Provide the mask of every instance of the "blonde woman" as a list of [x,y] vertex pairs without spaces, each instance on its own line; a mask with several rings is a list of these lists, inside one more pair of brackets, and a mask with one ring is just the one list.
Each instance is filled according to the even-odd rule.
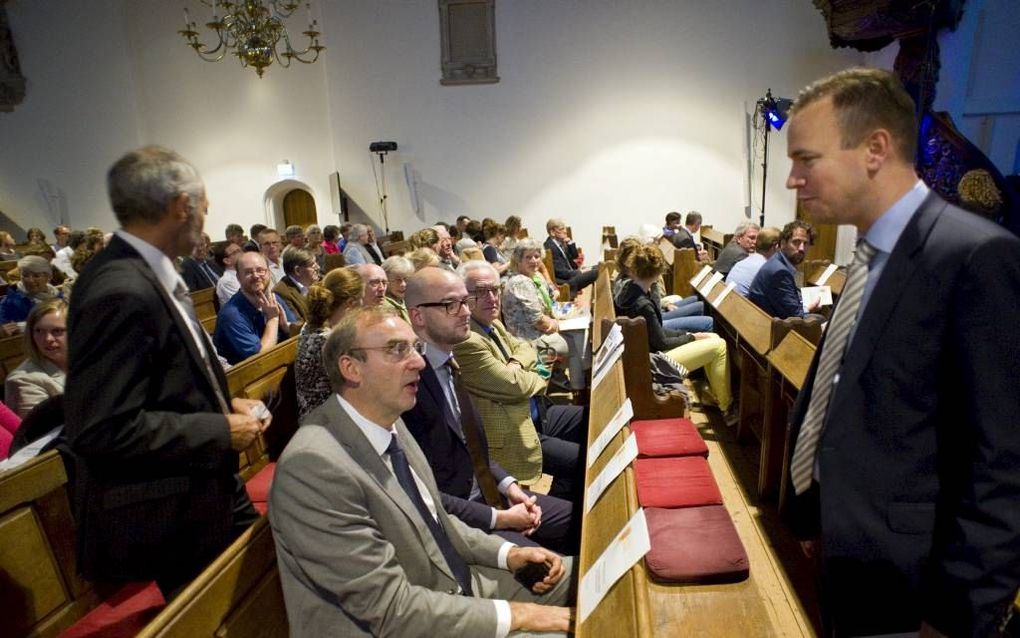
[[36,405],[49,398],[64,393],[67,368],[66,303],[59,298],[38,303],[28,315],[24,337],[26,360],[8,375],[5,381],[5,400],[7,405],[23,419]]
[[353,270],[345,268],[331,270],[319,283],[309,286],[306,302],[308,307],[307,322],[301,330],[295,367],[299,418],[303,416],[323,403],[333,393],[322,360],[322,348],[331,329],[350,309],[360,305],[364,287],[360,276]]

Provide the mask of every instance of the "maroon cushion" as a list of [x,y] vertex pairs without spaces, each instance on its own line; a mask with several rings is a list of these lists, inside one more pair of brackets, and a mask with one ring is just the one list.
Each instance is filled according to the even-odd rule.
[[640,457],[692,456],[708,457],[709,450],[693,422],[687,419],[674,418],[666,419],[631,421],[630,427],[636,438]]
[[639,504],[643,507],[657,507],[672,508],[722,504],[722,497],[706,460],[702,457],[678,457],[674,458],[639,458],[634,461],[634,465]]
[[70,627],[59,634],[60,638],[126,638],[135,636],[165,607],[166,603],[162,594],[155,582],[132,582],[126,584]]
[[11,444],[13,441],[14,435],[4,428],[0,426],[0,459],[7,459]]
[[275,470],[275,463],[268,463],[265,467],[245,483],[246,490],[253,504],[260,514],[266,514],[268,507],[268,496]]
[[749,561],[729,514],[723,506],[714,505],[679,509],[645,508],[645,513],[650,539],[650,550],[645,557],[646,564],[655,579],[668,582],[691,583],[709,583],[734,582],[746,579],[749,574]]

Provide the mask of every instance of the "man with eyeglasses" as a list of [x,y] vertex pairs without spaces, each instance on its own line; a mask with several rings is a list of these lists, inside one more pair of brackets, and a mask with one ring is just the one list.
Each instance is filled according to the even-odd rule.
[[364,285],[364,289],[362,301],[362,305],[366,307],[371,307],[381,305],[385,300],[385,296],[389,281],[386,273],[381,267],[374,264],[364,263],[351,267],[354,268],[361,278]]
[[[577,551],[576,538],[571,538],[571,504],[558,498],[532,494],[524,489],[516,477],[491,458],[484,417],[478,411],[464,384],[460,383],[452,350],[469,335],[467,305],[474,303],[459,276],[440,267],[429,267],[417,272],[409,279],[405,296],[412,326],[418,336],[427,346],[416,405],[402,416],[404,421],[422,449],[435,475],[446,510],[473,527],[497,534],[520,545],[542,545],[564,553]],[[541,448],[533,427],[524,433],[531,436],[533,447],[517,450],[522,453],[513,467],[532,483],[541,476]]]
[[[416,336],[409,325],[388,308],[364,308],[347,313],[329,335],[322,354],[336,396],[308,415],[278,461],[270,497],[269,518],[272,526],[291,636],[297,638],[327,635],[358,636],[407,635],[431,631],[454,636],[505,636],[511,631],[555,632],[564,636],[571,623],[572,610],[562,606],[574,601],[573,560],[539,547],[521,547],[472,528],[447,513],[428,463],[400,417],[415,405],[424,366]],[[548,572],[528,590],[510,574],[529,564],[542,564]],[[441,299],[442,305],[425,307],[455,317],[463,303],[462,297]]]
[[221,309],[218,315],[214,335],[214,343],[218,351],[232,365],[271,348],[290,335],[290,324],[297,319],[279,296],[270,290],[270,275],[265,258],[259,253],[244,252],[237,260],[237,268],[240,290]]
[[273,287],[286,275],[281,263],[281,255],[283,247],[279,233],[274,228],[264,228],[258,235],[259,249],[268,264],[269,270]]
[[580,504],[583,476],[587,415],[585,407],[570,405],[551,405],[544,395],[548,383],[539,372],[537,352],[530,343],[511,334],[500,321],[499,275],[487,261],[473,261],[462,264],[458,272],[464,280],[471,304],[470,332],[466,338],[455,345],[453,350],[461,366],[466,387],[482,415],[487,431],[504,431],[508,433],[536,428],[541,445],[543,471],[555,477],[549,494]]
[[298,334],[307,319],[308,313],[308,307],[306,298],[309,286],[320,280],[320,269],[314,255],[307,249],[288,246],[283,252],[283,265],[286,274],[282,280],[274,286],[273,290],[284,302],[296,318],[295,322],[290,325],[289,334],[294,335]]

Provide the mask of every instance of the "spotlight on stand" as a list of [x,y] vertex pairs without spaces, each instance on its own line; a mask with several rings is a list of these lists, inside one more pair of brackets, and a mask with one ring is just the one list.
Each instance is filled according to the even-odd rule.
[[764,150],[762,167],[763,171],[762,178],[762,193],[760,217],[759,223],[762,228],[765,224],[765,198],[768,160],[768,142],[770,129],[780,130],[788,118],[788,112],[792,104],[792,100],[784,98],[775,98],[771,93],[771,89],[767,89],[765,97],[759,99],[756,103],[756,109],[762,116],[764,123]]
[[376,174],[374,162],[372,165],[384,224],[385,232],[389,233],[386,184],[384,159],[386,154],[398,150],[398,143],[391,141],[379,141],[370,143],[369,148],[370,152],[378,155],[380,165],[381,183],[380,188],[380,177]]

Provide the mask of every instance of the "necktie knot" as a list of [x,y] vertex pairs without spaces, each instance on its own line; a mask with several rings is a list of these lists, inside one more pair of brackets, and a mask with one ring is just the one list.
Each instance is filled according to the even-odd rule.
[[865,240],[861,239],[858,243],[856,248],[854,260],[858,263],[869,264],[877,252],[876,248]]
[[453,375],[458,374],[460,370],[459,365],[453,355],[451,354],[446,363],[450,370]]

